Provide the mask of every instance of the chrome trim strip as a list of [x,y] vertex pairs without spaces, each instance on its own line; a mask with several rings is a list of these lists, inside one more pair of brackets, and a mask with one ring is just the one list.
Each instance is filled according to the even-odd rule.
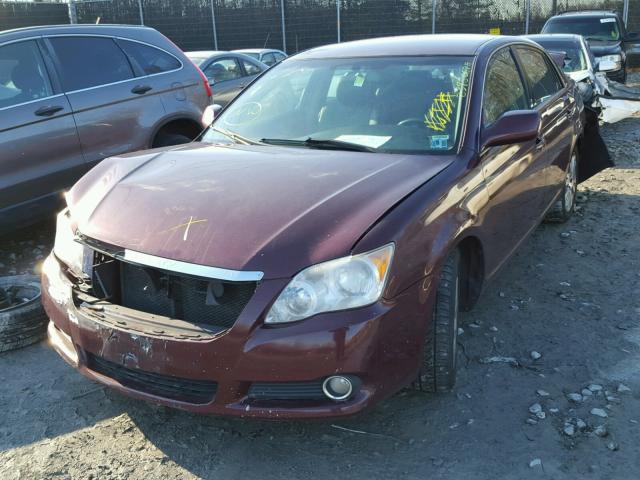
[[264,272],[254,271],[239,271],[185,262],[147,254],[127,249],[125,249],[121,260],[128,262],[174,272],[200,277],[230,281],[242,282],[243,281],[259,281],[264,277]]
[[[64,96],[64,94],[57,94],[33,100],[0,108],[0,111],[2,111],[23,106],[31,104],[38,102],[43,102],[52,99],[58,98]],[[62,115],[57,115],[54,117],[46,117],[42,119],[45,120],[51,118],[58,118]],[[72,112],[68,111],[66,112],[62,112],[68,115]]]

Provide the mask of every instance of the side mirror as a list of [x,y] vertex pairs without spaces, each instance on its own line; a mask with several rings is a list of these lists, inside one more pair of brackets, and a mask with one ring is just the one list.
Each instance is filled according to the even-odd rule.
[[517,110],[505,113],[500,117],[490,126],[485,129],[482,134],[482,147],[485,148],[495,146],[500,146],[514,144],[534,140],[538,137],[541,124],[540,113],[533,110]]
[[202,122],[203,126],[208,127],[212,124],[215,118],[219,113],[222,109],[222,106],[218,104],[213,104],[206,107],[203,113],[202,118]]
[[598,64],[598,71],[602,72],[606,72],[610,71],[615,70],[619,68],[619,64],[615,62],[608,60],[600,60]]

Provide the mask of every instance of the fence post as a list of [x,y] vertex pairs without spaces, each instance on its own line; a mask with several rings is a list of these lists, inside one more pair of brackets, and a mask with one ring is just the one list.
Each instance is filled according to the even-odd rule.
[[281,0],[281,20],[282,38],[283,50],[286,54],[286,38],[285,17],[285,1]]
[[218,50],[218,44],[217,33],[215,15],[214,0],[210,0],[211,9],[212,25],[213,32],[214,48],[216,50]]
[[69,19],[71,24],[77,24],[77,13],[76,4],[75,0],[69,0],[68,5],[68,9]]
[[437,0],[432,0],[432,34],[435,34],[436,30],[436,12]]
[[337,18],[337,42],[340,43],[341,41],[341,0],[336,0]]
[[144,25],[144,21],[143,8],[142,0],[138,0],[139,13],[140,23],[142,25]]
[[530,26],[531,6],[531,0],[526,0],[526,10],[525,17],[526,15],[525,22],[525,34],[528,35],[529,33]]
[[628,26],[629,8],[629,0],[625,0],[624,2],[623,15],[623,20],[625,24],[625,26]]

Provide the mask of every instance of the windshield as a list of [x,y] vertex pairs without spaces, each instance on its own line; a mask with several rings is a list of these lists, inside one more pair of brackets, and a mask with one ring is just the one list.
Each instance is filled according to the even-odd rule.
[[434,57],[405,57],[332,59],[287,61],[272,68],[221,113],[202,140],[210,143],[255,142],[305,146],[310,148],[358,146],[368,151],[400,153],[448,152],[457,148],[466,102],[472,57]]
[[566,56],[563,70],[568,73],[576,72],[588,69],[587,61],[584,52],[579,46],[571,42],[567,42],[548,40],[543,40],[533,39],[538,43],[546,50],[552,52],[563,52]]
[[612,17],[603,18],[593,17],[591,18],[566,19],[551,21],[544,28],[543,33],[568,33],[582,35],[588,40],[597,41],[616,41],[620,40],[620,33],[616,19]]

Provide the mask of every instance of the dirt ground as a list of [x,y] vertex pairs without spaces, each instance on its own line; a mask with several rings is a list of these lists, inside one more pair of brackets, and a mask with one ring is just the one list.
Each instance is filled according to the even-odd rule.
[[[581,186],[577,215],[566,225],[542,225],[485,291],[475,310],[463,317],[459,338],[465,357],[454,392],[439,396],[404,391],[365,414],[336,422],[275,423],[201,416],[151,406],[125,397],[90,382],[69,368],[45,343],[0,356],[0,479],[72,479],[311,478],[367,478],[524,479],[640,479],[640,282],[640,118],[605,127],[603,133],[617,164]],[[0,239],[0,275],[31,270],[51,246],[53,227],[42,225],[10,239]],[[508,363],[486,363],[490,357],[514,357]],[[572,402],[567,395],[580,393],[582,400]]]

